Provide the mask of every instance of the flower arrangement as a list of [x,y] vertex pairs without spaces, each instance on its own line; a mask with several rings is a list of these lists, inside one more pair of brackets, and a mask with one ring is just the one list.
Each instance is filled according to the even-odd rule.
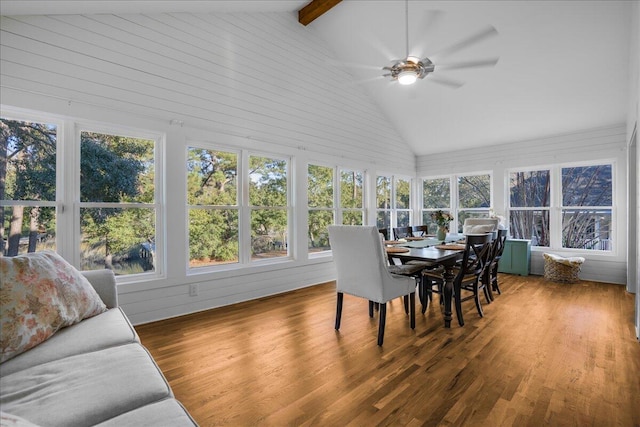
[[442,210],[438,210],[430,214],[432,219],[438,226],[448,228],[448,224],[453,220],[453,218],[451,214],[447,212],[443,212]]

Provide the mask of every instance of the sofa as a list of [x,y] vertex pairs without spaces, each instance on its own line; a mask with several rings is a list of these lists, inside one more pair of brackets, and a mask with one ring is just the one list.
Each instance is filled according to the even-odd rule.
[[[175,399],[168,383],[150,354],[141,343],[135,330],[119,306],[114,275],[110,270],[78,272],[57,254],[51,252],[23,255],[16,257],[0,257],[0,272],[2,312],[2,362],[0,366],[0,405],[2,426],[193,426],[197,425],[182,405]],[[69,325],[58,325],[74,311],[80,316]],[[46,271],[34,275],[33,270],[51,270],[59,267],[54,278]],[[74,298],[86,306],[78,310],[72,306]],[[76,294],[76,284],[82,282],[84,287],[80,294]],[[44,317],[46,325],[34,333]],[[55,314],[51,314],[52,305],[61,309]],[[88,307],[89,313],[81,312]],[[33,320],[39,314],[40,320]]]

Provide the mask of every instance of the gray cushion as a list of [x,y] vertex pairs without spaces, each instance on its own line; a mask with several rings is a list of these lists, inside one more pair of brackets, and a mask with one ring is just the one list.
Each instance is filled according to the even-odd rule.
[[195,422],[177,400],[171,398],[139,408],[116,417],[99,424],[95,427],[120,427],[125,426],[148,427],[166,427],[185,426],[189,425],[198,426]]
[[125,315],[120,308],[115,308],[71,326],[60,330],[49,339],[35,347],[5,362],[0,365],[0,375],[4,376],[26,368],[71,356],[115,346],[139,341],[137,334]]
[[35,366],[0,378],[0,404],[4,411],[17,415],[39,425],[72,427],[93,425],[105,421],[143,406],[173,396],[164,377],[147,351],[139,344],[128,344],[98,351],[69,357],[59,360]]

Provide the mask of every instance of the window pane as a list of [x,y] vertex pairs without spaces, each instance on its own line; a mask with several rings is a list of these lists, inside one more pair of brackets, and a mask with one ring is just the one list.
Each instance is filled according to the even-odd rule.
[[563,206],[612,206],[612,170],[611,165],[599,165],[597,166],[562,168],[562,194]]
[[396,203],[395,208],[398,209],[408,209],[411,207],[410,194],[410,181],[402,179],[396,179],[395,182],[396,187],[395,198]]
[[363,208],[363,172],[342,170],[340,176],[340,190],[341,208],[354,209]]
[[384,176],[377,176],[376,193],[376,207],[380,209],[391,209],[391,178]]
[[342,225],[363,225],[363,211],[343,211],[342,216]]
[[231,206],[237,205],[237,154],[191,147],[188,149],[187,172],[187,204],[192,205],[208,205]]
[[333,211],[331,210],[317,210],[308,212],[308,247],[310,252],[317,252],[330,250],[328,239],[328,225],[334,224]]
[[378,211],[376,215],[376,224],[378,229],[389,229],[390,227],[390,211]]
[[154,264],[155,250],[155,208],[81,208],[81,269],[90,270],[109,268],[119,275],[141,273],[155,270]]
[[250,204],[253,206],[274,207],[278,206],[282,207],[287,206],[287,163],[285,160],[251,156],[249,160],[250,163],[249,182],[249,194]]
[[397,226],[399,227],[410,226],[411,224],[411,215],[410,211],[397,211]]
[[510,173],[510,207],[548,207],[550,203],[550,170],[535,171],[517,172]]
[[6,150],[0,150],[0,177],[0,200],[21,200],[56,201],[56,157],[57,127],[50,124],[18,121],[2,119],[0,123],[3,141],[6,145]]
[[518,239],[530,239],[533,246],[547,247],[550,245],[549,238],[549,210],[511,210],[509,214],[510,222],[509,232],[512,237]]
[[151,140],[87,132],[81,132],[81,202],[130,202],[153,203],[155,198],[154,173],[154,150],[155,142]]
[[611,209],[597,210],[563,210],[563,233],[562,235],[563,247],[568,248],[574,248],[592,250],[612,250]]
[[1,254],[7,256],[14,256],[28,252],[33,252],[45,250],[56,250],[56,216],[54,207],[43,207],[25,206],[15,205],[0,208],[0,215],[2,215],[3,221],[2,225],[4,230],[8,231],[8,238],[2,248]]
[[431,214],[435,211],[423,211],[422,216],[422,224],[427,225],[428,227],[428,234],[430,234],[435,235],[437,232],[438,226],[431,216]]
[[491,204],[490,193],[490,175],[474,175],[472,176],[464,176],[458,177],[458,192],[459,208],[480,208],[484,207],[489,208]]
[[284,257],[288,255],[287,228],[287,219],[288,215],[286,210],[266,209],[255,209],[251,211],[251,232],[252,260],[277,257]]
[[308,207],[333,207],[334,202],[333,197],[333,168],[314,165],[308,165]]
[[215,265],[237,263],[239,259],[238,226],[238,211],[234,209],[210,209],[190,208],[189,213],[189,264],[191,268]]
[[437,179],[427,179],[423,180],[423,208],[428,209],[438,209],[449,208],[450,200],[450,182],[449,178],[441,178]]

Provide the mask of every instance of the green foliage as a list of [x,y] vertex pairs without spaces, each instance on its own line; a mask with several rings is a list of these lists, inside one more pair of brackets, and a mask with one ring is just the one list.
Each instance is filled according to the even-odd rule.
[[334,202],[333,183],[333,168],[314,165],[308,165],[308,183],[307,187],[308,203],[308,207],[323,207],[328,208],[333,207]]
[[425,179],[423,182],[423,207],[426,209],[445,209],[450,207],[450,178],[438,178],[436,179]]
[[344,209],[359,209],[363,208],[363,172],[343,170],[340,176],[340,206]]
[[473,175],[469,176],[462,176],[458,177],[458,190],[459,208],[480,208],[484,207],[489,208],[491,204],[490,193],[490,175]]

